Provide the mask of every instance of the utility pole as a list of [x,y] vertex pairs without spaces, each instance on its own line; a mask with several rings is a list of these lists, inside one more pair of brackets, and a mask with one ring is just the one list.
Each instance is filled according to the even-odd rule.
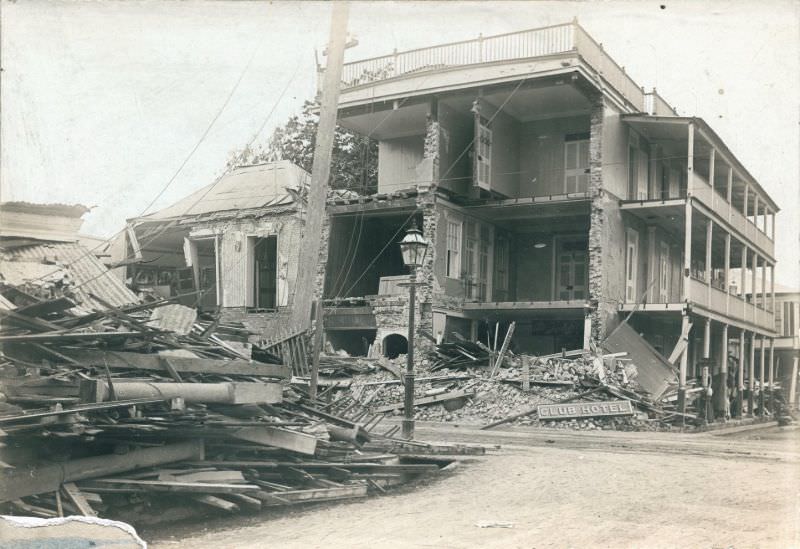
[[322,237],[322,228],[326,213],[326,203],[333,145],[336,122],[343,61],[346,39],[349,3],[336,1],[333,5],[329,41],[327,49],[327,62],[324,72],[319,121],[317,132],[307,210],[298,273],[295,288],[292,315],[293,329],[304,330],[309,328],[315,281],[318,271],[319,255]]

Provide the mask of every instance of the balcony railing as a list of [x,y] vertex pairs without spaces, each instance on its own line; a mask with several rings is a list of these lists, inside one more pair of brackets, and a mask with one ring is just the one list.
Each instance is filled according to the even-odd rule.
[[771,312],[747,302],[733,294],[729,294],[718,288],[709,285],[704,281],[690,277],[690,301],[711,310],[742,321],[753,323],[764,329],[772,330],[774,326],[774,316]]
[[[636,83],[577,22],[564,24],[456,42],[401,52],[344,64],[342,75],[342,90],[366,84],[403,76],[453,67],[533,58],[577,52],[588,65],[640,112],[647,112],[644,91]],[[672,108],[653,91],[648,96],[648,101],[657,114],[674,114]]]
[[717,190],[712,188],[704,178],[695,174],[693,180],[693,196],[697,198],[756,246],[773,256],[774,245],[769,236],[765,233],[731,204]]

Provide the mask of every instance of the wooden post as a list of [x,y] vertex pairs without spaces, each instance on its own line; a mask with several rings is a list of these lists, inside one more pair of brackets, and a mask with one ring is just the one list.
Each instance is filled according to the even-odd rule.
[[[688,343],[680,355],[679,376],[678,401],[678,412],[681,414],[685,414],[686,406],[686,399],[685,401],[686,390],[688,359]],[[689,317],[686,311],[684,311],[682,317],[682,334],[687,334],[688,338],[689,324]],[[686,417],[681,416],[682,424],[685,418]]]
[[720,382],[718,392],[719,393],[718,402],[720,405],[718,408],[722,411],[723,420],[728,419],[730,410],[728,396],[728,325],[723,322],[722,327],[720,356],[719,358]]
[[705,322],[704,328],[703,345],[703,359],[710,359],[710,350],[711,328],[711,319],[707,318]]
[[739,354],[737,378],[737,418],[741,420],[743,408],[744,377],[745,355],[745,331],[740,329],[739,342]]
[[770,338],[769,360],[768,367],[769,397],[769,406],[771,413],[775,413],[776,409],[775,405],[774,374],[774,338]]
[[316,400],[318,381],[320,357],[323,344],[324,333],[323,330],[323,303],[321,299],[316,301],[316,313],[315,330],[313,346],[312,367],[310,381],[310,396],[312,400]]
[[759,378],[759,385],[760,389],[759,394],[759,415],[763,417],[765,414],[765,366],[766,344],[766,338],[762,335],[760,337]]
[[684,248],[683,252],[684,258],[684,272],[683,299],[684,303],[688,303],[691,296],[691,268],[692,246],[692,207],[691,198],[693,187],[693,166],[694,144],[694,126],[691,122],[688,127],[687,175],[687,194],[685,204]]
[[755,359],[756,337],[755,332],[751,332],[750,343],[750,355],[748,372],[749,376],[748,386],[749,390],[748,403],[748,416],[752,417],[754,414],[755,401],[754,397],[755,383]]
[[292,314],[292,326],[303,331],[309,327],[315,280],[318,270],[323,224],[326,213],[326,204],[332,152],[338,107],[344,51],[346,47],[346,38],[349,3],[342,1],[332,2],[332,15],[329,41],[327,49],[328,57],[324,75],[319,121],[316,137],[311,180],[308,198],[308,206],[299,261],[300,266],[295,286]]
[[[758,254],[754,250],[752,256],[751,268],[752,272],[751,301],[753,307],[757,306],[757,300],[758,294],[756,290],[758,258]],[[755,309],[753,312],[753,317],[755,320]]]
[[790,409],[794,410],[796,402],[797,381],[798,373],[798,362],[800,362],[797,356],[794,356],[792,364],[792,371],[790,383],[788,400]]
[[705,274],[707,289],[707,303],[710,308],[711,302],[712,280],[712,275],[713,273],[711,264],[712,260],[713,229],[713,223],[710,217],[707,218],[706,233],[705,266]]

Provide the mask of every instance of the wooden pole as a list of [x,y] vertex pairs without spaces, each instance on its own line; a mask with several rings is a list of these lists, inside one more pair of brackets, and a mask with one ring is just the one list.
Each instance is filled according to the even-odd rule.
[[59,489],[63,483],[108,476],[137,469],[151,467],[179,461],[203,459],[204,444],[202,439],[195,440],[136,450],[121,455],[109,454],[71,460],[53,465],[45,465],[31,468],[21,467],[14,469],[5,469],[0,476],[0,503]]
[[323,343],[323,304],[321,299],[316,301],[316,313],[315,330],[313,346],[312,367],[310,383],[310,396],[312,400],[316,400],[318,382],[320,355]]
[[292,311],[292,319],[293,327],[300,330],[309,329],[310,319],[315,280],[317,274],[322,236],[323,223],[326,213],[326,204],[331,161],[337,114],[346,37],[349,6],[347,2],[333,2],[327,62],[324,74],[320,111],[320,117],[317,131],[307,213],[299,262],[300,266],[296,281]]

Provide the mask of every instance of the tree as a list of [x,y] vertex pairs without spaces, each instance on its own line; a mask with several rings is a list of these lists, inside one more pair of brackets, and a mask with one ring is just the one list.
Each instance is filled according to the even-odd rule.
[[[252,148],[248,147],[233,154],[228,162],[228,168],[281,160],[289,160],[310,173],[313,165],[314,146],[318,123],[317,105],[313,102],[305,101],[301,114],[292,116],[285,124],[276,127],[265,147]],[[361,136],[337,125],[332,156],[330,188],[335,189],[349,189],[363,194],[375,192],[377,185],[377,141],[366,136]]]

